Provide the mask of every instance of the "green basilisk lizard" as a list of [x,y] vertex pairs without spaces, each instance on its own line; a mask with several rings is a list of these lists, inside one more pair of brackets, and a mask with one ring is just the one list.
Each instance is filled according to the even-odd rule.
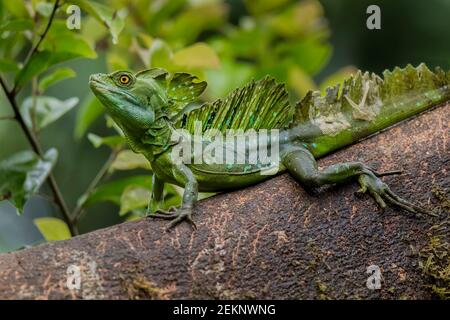
[[[290,104],[285,86],[268,77],[232,91],[229,96],[211,103],[197,104],[193,103],[205,89],[206,83],[187,73],[175,73],[171,75],[163,69],[154,68],[134,74],[127,71],[119,71],[109,74],[95,74],[90,77],[90,87],[115,122],[120,127],[132,150],[145,156],[151,164],[153,172],[153,188],[148,211],[150,217],[172,219],[170,227],[186,219],[194,225],[192,215],[199,191],[216,192],[231,190],[254,184],[271,177],[266,173],[275,168],[277,173],[288,171],[292,177],[308,189],[357,179],[361,187],[360,191],[370,193],[381,208],[386,208],[386,202],[416,214],[428,212],[424,209],[399,197],[379,178],[384,175],[399,173],[393,172],[380,173],[360,162],[339,163],[323,169],[318,168],[316,159],[337,149],[351,144],[381,130],[450,99],[450,73],[438,68],[433,72],[422,64],[417,67],[409,65],[403,69],[397,68],[392,71],[385,71],[382,78],[374,74],[359,72],[345,81],[342,86],[329,87],[325,95],[312,91],[295,105]],[[234,139],[231,146],[234,161],[189,161],[198,156],[191,151],[173,152],[184,141],[190,144],[189,135],[200,134],[200,146],[207,147],[231,130],[256,133],[247,137],[241,150],[248,162],[237,162],[236,143]],[[165,211],[160,209],[165,183],[175,184],[185,188],[180,208]],[[276,159],[264,163],[256,153],[254,145],[277,146],[275,151]],[[230,145],[218,147],[216,143],[215,153],[220,155],[219,148],[230,149]],[[183,162],[175,159],[174,154],[182,155]],[[257,161],[248,161],[252,157]]]

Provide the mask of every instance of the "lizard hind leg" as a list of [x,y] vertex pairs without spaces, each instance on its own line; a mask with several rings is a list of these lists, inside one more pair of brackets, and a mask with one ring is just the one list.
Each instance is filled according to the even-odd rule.
[[288,150],[282,153],[282,162],[292,176],[306,188],[314,188],[329,184],[334,184],[346,182],[356,178],[361,186],[360,192],[368,192],[383,210],[386,206],[386,202],[401,208],[412,213],[417,214],[423,213],[433,215],[424,209],[409,202],[401,198],[391,191],[389,187],[379,178],[381,176],[400,173],[399,171],[395,171],[384,173],[378,173],[371,168],[360,162],[350,162],[335,164],[321,170],[318,167],[315,159],[311,153],[305,148],[300,146],[293,149]]

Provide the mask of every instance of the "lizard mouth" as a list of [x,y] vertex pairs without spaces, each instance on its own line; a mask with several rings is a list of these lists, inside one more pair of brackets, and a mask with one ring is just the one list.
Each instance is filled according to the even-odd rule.
[[89,79],[89,85],[91,89],[94,93],[98,93],[102,94],[106,93],[110,91],[110,88],[103,83],[105,82],[103,82],[96,77],[96,75],[91,75]]
[[89,79],[89,83],[90,87],[94,92],[98,92],[102,93],[106,92],[113,91],[111,86],[106,85],[102,80],[98,79],[98,76],[96,75],[91,75]]

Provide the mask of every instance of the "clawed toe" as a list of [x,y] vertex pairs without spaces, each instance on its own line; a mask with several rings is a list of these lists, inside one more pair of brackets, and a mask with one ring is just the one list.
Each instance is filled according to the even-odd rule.
[[424,214],[432,216],[437,216],[436,214],[427,210],[426,209],[411,203],[403,199],[397,195],[388,188],[387,188],[385,192],[385,196],[388,200],[389,202],[410,212],[417,214]]
[[195,230],[197,229],[196,225],[191,216],[191,214],[180,214],[174,219],[173,219],[166,229],[166,231],[168,231],[173,228],[184,220],[190,223],[193,229]]
[[171,229],[180,223],[185,220],[191,224],[194,230],[196,229],[196,225],[192,218],[192,211],[188,209],[182,208],[176,209],[170,208],[169,211],[161,210],[159,210],[154,213],[149,214],[148,217],[151,218],[155,218],[167,220],[172,220],[166,229],[166,231],[170,230]]
[[[378,174],[364,174],[359,177],[359,182],[361,186],[360,192],[364,193],[368,191],[375,200],[381,209],[384,210],[386,207],[386,202],[390,204],[401,208],[407,211],[417,215],[422,214],[426,214],[431,216],[435,216],[437,215],[423,208],[409,202],[403,199],[390,190],[388,186],[377,177]],[[391,174],[395,174],[392,172],[388,172],[383,175]]]

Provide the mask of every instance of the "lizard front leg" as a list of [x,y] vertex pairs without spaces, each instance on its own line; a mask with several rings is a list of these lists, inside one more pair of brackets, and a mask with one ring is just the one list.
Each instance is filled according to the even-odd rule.
[[299,146],[282,152],[282,162],[292,176],[304,186],[308,188],[320,187],[321,185],[340,183],[348,181],[352,179],[357,178],[361,186],[360,192],[368,192],[383,210],[386,206],[386,202],[399,207],[416,214],[422,213],[431,214],[425,210],[401,198],[391,191],[389,187],[378,177],[399,172],[390,172],[381,174],[364,164],[359,162],[349,162],[332,165],[322,170],[318,169],[316,161],[312,154],[305,148]]
[[164,198],[164,185],[165,185],[164,181],[158,178],[155,173],[154,173],[152,177],[152,187],[151,196],[148,205],[146,215],[148,215],[156,213],[161,210],[160,209]]
[[192,218],[193,211],[193,207],[198,197],[198,183],[195,177],[190,169],[184,164],[179,165],[173,165],[172,171],[175,178],[184,184],[184,190],[182,202],[181,206],[171,213],[160,210],[156,210],[155,213],[152,213],[148,216],[154,218],[159,218],[163,219],[172,220],[168,227],[168,230],[184,220],[186,220],[192,224],[195,229],[195,224]]

